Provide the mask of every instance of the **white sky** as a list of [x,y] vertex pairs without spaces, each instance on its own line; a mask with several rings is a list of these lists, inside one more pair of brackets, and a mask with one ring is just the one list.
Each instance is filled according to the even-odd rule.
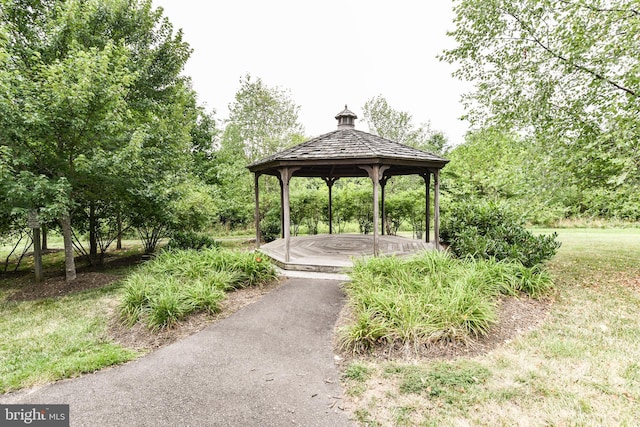
[[[436,55],[453,43],[445,33],[453,28],[453,14],[451,0],[368,0],[325,0],[310,2],[295,0],[154,0],[154,5],[163,7],[174,27],[183,29],[185,39],[194,50],[184,72],[192,77],[200,102],[216,110],[218,119],[227,119],[228,107],[239,87],[239,78],[247,73],[260,78],[270,87],[276,86],[290,91],[292,101],[301,106],[299,118],[307,136],[312,137],[334,130],[336,125],[335,115],[343,109],[345,104],[362,120],[362,107],[367,100],[381,93],[394,109],[410,112],[415,124],[431,122],[432,128],[443,131],[454,145],[461,143],[469,125],[458,118],[464,113],[459,97],[468,86],[452,77],[453,67],[436,59]],[[367,125],[360,119],[355,128],[367,131]]]

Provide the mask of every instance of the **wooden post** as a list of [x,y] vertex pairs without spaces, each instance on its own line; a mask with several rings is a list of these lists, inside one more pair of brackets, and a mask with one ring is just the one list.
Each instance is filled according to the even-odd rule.
[[333,234],[332,225],[332,190],[333,184],[337,181],[338,177],[335,177],[330,176],[321,178],[324,180],[328,187],[328,197],[329,195],[328,204],[328,208],[329,228],[329,234]]
[[428,243],[430,242],[430,189],[431,173],[430,171],[422,175],[424,179],[425,183],[425,228],[426,238],[425,242]]
[[281,177],[278,177],[279,182],[280,186],[280,219],[281,231],[280,235],[284,240],[284,226],[285,228],[284,219],[284,190],[283,186],[282,179]]
[[390,177],[383,177],[380,179],[381,195],[381,213],[382,221],[381,219],[382,230],[381,234],[385,236],[386,224],[386,219],[385,196],[385,190],[387,182],[389,178]]
[[378,228],[379,216],[378,184],[379,184],[379,165],[374,165],[372,169],[371,178],[373,185],[373,217],[374,251],[374,255],[376,258],[379,254],[379,232]]
[[439,177],[439,169],[437,169],[433,172],[434,174],[434,236],[436,249],[440,251],[439,221],[439,212],[440,208],[439,199],[440,186]]
[[285,263],[290,262],[290,204],[289,183],[294,172],[301,168],[282,167],[284,168],[279,169],[282,185],[283,213],[284,230],[285,258]]
[[332,214],[332,190],[333,184],[331,183],[332,184],[327,183],[328,187],[328,207],[329,227],[329,235],[333,234],[332,225],[332,219],[333,221]]
[[380,182],[380,177],[390,166],[384,166],[374,165],[372,166],[360,166],[360,168],[366,171],[372,181],[373,187],[373,239],[374,243],[373,251],[374,257],[378,257],[379,253],[379,203],[378,186]]
[[254,218],[256,237],[256,249],[260,248],[261,241],[260,218],[259,193],[259,174],[255,172],[254,177],[254,189],[255,201],[254,214]]

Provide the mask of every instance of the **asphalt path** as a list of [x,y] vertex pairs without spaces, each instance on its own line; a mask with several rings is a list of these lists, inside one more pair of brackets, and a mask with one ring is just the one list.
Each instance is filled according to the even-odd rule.
[[342,393],[335,364],[332,343],[333,327],[345,300],[338,281],[303,278],[292,278],[255,303],[189,337],[158,350],[136,361],[77,378],[2,396],[0,403],[70,404],[70,426],[347,426],[351,424],[343,408]]

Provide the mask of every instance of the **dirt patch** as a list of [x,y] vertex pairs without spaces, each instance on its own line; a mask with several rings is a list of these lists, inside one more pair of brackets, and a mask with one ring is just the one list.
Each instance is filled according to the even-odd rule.
[[[499,304],[498,322],[491,329],[487,335],[470,339],[466,341],[439,342],[418,346],[408,346],[399,344],[394,346],[382,346],[375,348],[365,356],[359,356],[347,351],[336,350],[341,356],[344,364],[354,359],[359,358],[381,360],[451,359],[461,357],[470,357],[485,354],[522,334],[538,328],[544,321],[552,304],[552,300],[537,300],[524,295],[517,297],[504,297],[500,299]],[[347,324],[353,319],[349,307],[345,305],[337,323],[337,329]]]
[[634,290],[635,292],[640,293],[640,276],[636,276],[634,277],[627,275],[621,275],[618,280],[624,286]]
[[117,308],[113,306],[113,313],[109,328],[109,334],[112,339],[123,346],[141,351],[151,351],[179,340],[200,331],[212,323],[227,317],[244,307],[257,301],[264,295],[281,285],[284,280],[280,280],[260,287],[250,287],[241,289],[228,293],[225,299],[221,302],[221,312],[216,314],[201,313],[190,316],[173,327],[162,329],[158,331],[151,331],[146,325],[139,323],[131,327],[122,324],[118,319],[116,313]]
[[85,272],[81,273],[77,273],[77,277],[74,281],[67,283],[64,277],[53,277],[47,278],[41,283],[34,283],[30,282],[16,289],[12,294],[7,297],[7,301],[30,301],[47,298],[61,297],[69,294],[85,290],[104,287],[122,278],[121,276],[96,272]]

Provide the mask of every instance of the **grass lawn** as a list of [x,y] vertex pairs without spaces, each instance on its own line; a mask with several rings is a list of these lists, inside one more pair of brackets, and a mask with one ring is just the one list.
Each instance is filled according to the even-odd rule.
[[[109,321],[123,293],[119,282],[103,287],[68,294],[61,297],[33,299],[11,298],[25,289],[34,289],[32,273],[27,272],[33,265],[33,257],[26,257],[17,274],[0,275],[0,394],[23,388],[75,376],[127,361],[140,356],[140,352],[125,348],[113,342],[108,335]],[[46,280],[64,281],[51,276],[63,272],[64,252],[54,252],[43,256]],[[124,277],[132,267],[125,266],[116,268],[103,269],[100,273]],[[126,251],[119,252],[117,257],[125,257],[139,252],[139,248],[133,247]],[[54,241],[52,248],[57,247]]]
[[5,302],[0,303],[0,387],[1,393],[94,371],[104,367],[130,360],[141,353],[120,346],[112,342],[108,335],[109,316],[121,295],[120,286],[116,284],[105,288],[81,292],[58,298],[49,298],[35,301]]
[[343,374],[345,389],[357,421],[362,425],[485,425],[489,426],[536,425],[635,425],[640,418],[640,258],[640,229],[556,229],[563,244],[549,267],[558,289],[553,306],[544,325],[482,356],[452,360],[424,360],[408,362],[394,362],[359,360],[348,365]]
[[[65,283],[62,277],[53,277],[63,271],[63,252],[48,253],[43,259],[47,283],[34,285],[29,269],[33,261],[31,257],[25,259],[18,273],[0,275],[0,394],[79,375],[136,358],[146,352],[125,347],[115,342],[110,333],[110,324],[115,321],[117,310],[132,290],[126,278],[136,277],[140,272],[153,280],[151,268],[155,265],[157,276],[175,281],[182,277],[173,271],[177,269],[195,280],[189,281],[193,286],[181,286],[171,300],[182,302],[184,290],[188,297],[185,302],[193,312],[205,307],[217,312],[217,303],[224,298],[224,292],[238,287],[261,284],[267,272],[269,281],[274,274],[266,262],[260,262],[249,252],[221,251],[219,262],[237,262],[242,269],[225,264],[222,269],[234,272],[233,283],[224,283],[224,290],[210,289],[209,282],[214,282],[211,272],[212,259],[202,260],[200,252],[185,253],[192,262],[167,253],[140,267],[118,263],[93,271],[82,270],[74,284],[81,281],[80,276],[89,275],[81,280],[87,287],[91,287],[91,275],[108,276],[109,285],[92,289],[65,291],[64,296],[44,297],[40,295],[59,295],[45,292],[54,283]],[[140,252],[139,244],[131,245],[129,250],[111,254],[111,261],[124,260]],[[153,293],[153,285],[143,287],[152,303],[160,298]],[[228,243],[230,247],[242,246],[242,241]],[[64,285],[53,286],[54,291],[63,290]],[[215,301],[209,301],[213,290]],[[160,266],[157,260],[166,259]]]

